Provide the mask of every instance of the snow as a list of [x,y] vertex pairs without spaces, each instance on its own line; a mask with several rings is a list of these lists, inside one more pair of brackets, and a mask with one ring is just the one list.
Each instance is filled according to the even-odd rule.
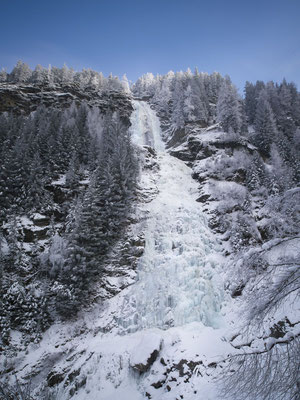
[[[45,229],[44,227],[40,227],[34,224],[34,222],[26,216],[21,216],[19,220],[22,227],[27,229],[33,232],[39,231],[43,231]],[[39,219],[37,218],[33,219],[35,220]]]
[[66,175],[62,175],[59,177],[60,178],[51,182],[52,185],[60,186],[64,186],[66,183]]
[[79,184],[84,185],[89,185],[90,181],[90,179],[88,178],[82,180],[81,181],[80,179]]
[[[151,393],[152,400],[161,400],[174,399],[183,394],[185,400],[197,400],[201,399],[210,400],[222,400],[218,395],[215,379],[215,368],[209,367],[213,363],[222,361],[227,354],[232,352],[232,348],[223,338],[226,332],[222,329],[208,328],[198,321],[179,328],[175,327],[165,331],[155,328],[122,336],[111,334],[92,333],[87,326],[55,325],[50,328],[39,345],[32,345],[28,356],[19,362],[18,369],[24,375],[28,374],[32,365],[38,366],[42,360],[43,375],[48,376],[52,360],[56,360],[55,371],[61,373],[65,371],[75,371],[80,369],[79,379],[86,376],[86,383],[84,387],[78,389],[72,398],[76,400],[119,399],[138,400],[145,399],[145,392]],[[178,364],[184,360],[194,360],[198,365],[195,369],[188,385],[185,381],[187,375],[181,376],[176,368],[169,376],[167,381],[161,388],[155,389],[151,384],[167,378],[164,374],[167,368]],[[161,347],[160,352],[150,371],[141,375],[130,366],[140,362],[145,362],[152,349]],[[69,388],[65,388],[63,384],[59,387],[57,394],[59,399],[68,399]],[[166,388],[166,384],[172,388],[170,393]],[[187,365],[184,365],[184,372],[188,371]],[[163,366],[164,362],[168,363],[167,367]]]
[[41,217],[40,219],[43,219],[47,218],[39,214],[35,214],[34,216],[34,220],[33,221],[29,218],[24,215],[19,218],[19,222],[23,228],[27,229],[33,232],[43,231],[45,228],[46,227],[41,227],[34,224],[34,221],[36,221],[40,218],[38,218],[35,216],[37,215]]
[[48,218],[46,216],[39,213],[34,213],[32,216],[32,217],[34,221],[39,220],[43,220]]
[[157,182],[158,194],[154,200],[145,206],[148,216],[145,239],[146,245],[144,256],[141,258],[138,269],[138,281],[125,296],[118,317],[119,323],[125,331],[131,332],[140,329],[155,327],[165,328],[195,321],[202,321],[209,326],[218,326],[220,322],[220,312],[223,295],[222,282],[219,278],[218,272],[222,264],[222,258],[219,245],[209,230],[200,205],[196,201],[198,194],[198,184],[192,180],[190,169],[181,161],[174,158],[167,154],[161,154],[158,158],[160,166],[160,175]]
[[285,260],[287,261],[295,259],[299,259],[300,237],[295,237],[297,238],[293,238],[282,240],[276,241],[279,243],[269,242],[265,243],[262,247],[264,250],[268,250],[267,256],[267,260],[270,265],[280,263],[281,260]]
[[133,367],[140,364],[146,366],[148,361],[155,350],[159,351],[162,345],[162,340],[161,336],[155,333],[151,332],[143,332],[140,342],[137,345],[134,352],[130,358],[130,363]]
[[[102,304],[95,305],[90,311],[83,312],[76,322],[57,323],[49,328],[39,345],[33,345],[28,353],[19,358],[17,374],[23,377],[40,368],[33,376],[32,385],[38,393],[40,383],[53,371],[63,374],[65,380],[57,385],[57,398],[64,400],[69,399],[70,386],[64,385],[70,373],[78,371],[72,399],[77,400],[119,399],[138,400],[145,399],[146,393],[150,393],[153,400],[169,400],[182,397],[186,400],[220,400],[215,379],[219,369],[210,365],[224,359],[233,349],[226,340],[228,323],[224,317],[227,298],[223,288],[222,269],[224,262],[221,245],[209,229],[201,204],[196,201],[198,194],[198,184],[191,178],[191,170],[183,162],[165,153],[158,117],[146,102],[134,101],[134,112],[132,116],[132,138],[136,146],[153,146],[157,153],[158,168],[151,170],[147,169],[142,173],[140,185],[152,195],[153,200],[139,203],[139,215],[144,215],[141,225],[144,231],[146,244],[144,253],[140,259],[137,270],[137,279],[133,284]],[[142,374],[131,366],[138,364],[146,364],[154,349],[160,352],[149,371]],[[111,277],[107,279],[112,286],[118,285],[118,278]],[[63,184],[65,177],[61,177],[55,184]],[[58,262],[54,250],[53,262]],[[192,360],[193,368],[186,364]],[[80,386],[82,380],[87,381]]]

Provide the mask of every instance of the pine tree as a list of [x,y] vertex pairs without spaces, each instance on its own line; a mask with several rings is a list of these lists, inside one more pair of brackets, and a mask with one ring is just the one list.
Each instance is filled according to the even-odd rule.
[[244,88],[245,96],[245,109],[249,124],[253,124],[255,119],[257,101],[256,96],[255,86],[251,83],[247,81],[245,85],[245,90]]
[[192,103],[192,89],[189,83],[184,93],[184,97],[183,108],[184,119],[189,122],[194,121],[195,119],[194,111],[195,109],[194,105]]
[[39,85],[45,84],[47,80],[47,70],[40,65],[41,64],[38,64],[33,72],[31,77],[31,81],[36,84]]
[[174,85],[174,90],[172,96],[172,123],[173,129],[175,129],[180,128],[184,126],[184,116],[183,112],[184,104],[184,98],[183,77],[183,73],[181,72],[182,73],[177,73],[175,74]]
[[22,155],[24,150],[24,141],[20,139],[21,140],[17,140],[11,150],[9,148],[1,165],[0,172],[0,204],[3,211],[6,209],[11,208],[19,209],[22,207],[22,203],[25,197],[25,187],[24,183],[26,178],[26,172],[24,166]]
[[78,154],[74,151],[73,151],[66,175],[66,186],[71,189],[73,190],[78,186],[79,176],[79,168],[80,166],[78,158]]
[[281,156],[275,144],[273,142],[271,146],[270,157],[270,162],[272,166],[272,170],[270,179],[271,183],[271,193],[276,193],[274,194],[282,193],[292,187],[292,173],[290,169]]
[[221,123],[221,125],[225,132],[229,132],[230,127],[235,133],[240,133],[242,125],[242,119],[240,101],[237,91],[233,84],[231,82],[229,77],[226,77],[221,87],[218,100],[217,107],[217,121]]
[[192,104],[194,108],[194,113],[196,120],[200,121],[204,121],[208,124],[209,114],[209,104],[208,97],[206,94],[202,75],[196,74],[193,78],[191,84],[192,89],[191,100]]
[[122,78],[122,79],[121,83],[125,93],[130,94],[131,92],[129,82],[125,73]]
[[266,184],[266,173],[264,165],[261,158],[257,152],[255,152],[253,156],[253,162],[252,162],[247,170],[246,179],[246,184],[250,191],[253,191],[258,190]]
[[31,77],[32,73],[32,72],[29,66],[25,63],[20,60],[19,60],[16,65],[12,71],[9,76],[9,80],[13,82],[20,83],[25,83],[29,81]]
[[296,129],[295,124],[292,117],[292,97],[290,89],[285,80],[284,79],[281,85],[280,84],[279,95],[280,108],[278,111],[278,125],[281,131],[291,140]]
[[270,147],[272,142],[276,136],[277,130],[274,115],[272,111],[271,107],[269,103],[267,91],[264,88],[260,93],[258,100],[255,121],[255,126],[256,132],[255,143],[261,152],[266,156],[270,156]]
[[26,181],[26,197],[24,201],[26,208],[31,211],[40,212],[45,209],[50,205],[51,201],[50,193],[45,189],[45,180],[42,166],[41,165],[41,160],[39,154],[35,154],[35,155],[29,167],[29,170]]
[[87,157],[88,155],[88,151],[90,139],[88,125],[87,126],[88,111],[88,107],[86,103],[82,103],[77,110],[76,119],[75,124],[76,122],[77,132],[76,136],[74,135],[76,150],[80,164],[87,165],[88,161]]
[[0,82],[6,82],[8,77],[8,75],[5,69],[2,69],[0,72]]

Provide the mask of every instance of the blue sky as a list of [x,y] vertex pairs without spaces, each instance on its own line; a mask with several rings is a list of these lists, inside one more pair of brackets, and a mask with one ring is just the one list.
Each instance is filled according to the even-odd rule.
[[122,76],[125,72],[129,79],[135,81],[138,77],[147,72],[164,74],[170,70],[174,71],[197,67],[201,71],[229,74],[236,85],[242,89],[245,81],[268,80],[281,81],[284,76],[289,81],[293,80],[300,90],[300,0],[205,0],[59,0],[8,0],[1,2],[0,47],[0,66],[10,71],[19,58],[28,63],[32,68],[38,63],[46,66],[50,64],[60,67],[65,63],[74,69],[91,68],[107,75],[111,72],[115,75]]

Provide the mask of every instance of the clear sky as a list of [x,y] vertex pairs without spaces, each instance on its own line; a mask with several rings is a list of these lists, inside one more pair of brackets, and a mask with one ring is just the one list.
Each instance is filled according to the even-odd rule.
[[198,67],[199,71],[211,72],[217,71],[223,74],[229,74],[236,85],[242,89],[245,81],[268,80],[281,81],[284,76],[289,81],[293,80],[300,90],[300,0],[119,0],[2,0],[0,4],[1,21],[0,28],[0,66],[10,71],[19,58],[26,62],[33,68],[36,64],[61,66],[65,63],[76,70],[90,68],[107,74],[122,76],[125,72],[129,79],[133,81],[146,72],[163,74],[171,70],[175,71]]

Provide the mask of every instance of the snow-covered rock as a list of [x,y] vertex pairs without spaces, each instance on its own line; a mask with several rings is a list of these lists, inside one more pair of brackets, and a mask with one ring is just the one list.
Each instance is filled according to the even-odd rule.
[[162,338],[158,335],[154,333],[145,333],[136,347],[130,359],[130,364],[132,368],[142,373],[147,371],[156,360],[162,347],[163,343]]

